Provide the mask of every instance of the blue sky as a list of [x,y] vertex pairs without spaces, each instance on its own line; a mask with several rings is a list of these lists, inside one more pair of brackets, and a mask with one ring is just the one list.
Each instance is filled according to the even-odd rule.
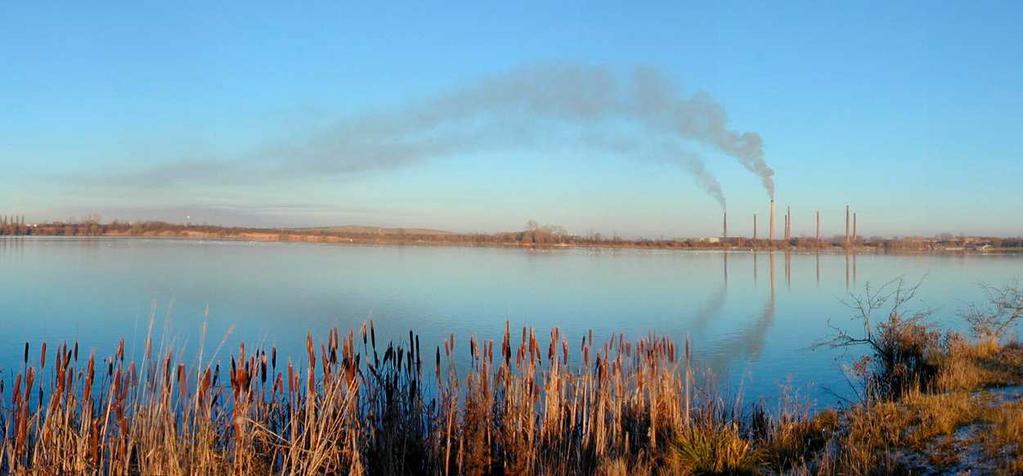
[[[684,93],[707,92],[727,111],[730,127],[762,135],[766,162],[775,170],[778,206],[792,205],[795,233],[811,233],[813,209],[822,209],[827,233],[840,233],[839,218],[846,203],[858,210],[863,235],[956,232],[1023,235],[1021,127],[1023,116],[1023,42],[1019,33],[1023,7],[1010,2],[939,5],[931,3],[762,3],[494,2],[393,3],[378,5],[177,2],[168,5],[107,2],[101,6],[72,2],[42,6],[5,4],[0,13],[0,213],[24,213],[37,221],[99,213],[108,218],[153,218],[267,226],[349,224],[432,227],[464,231],[518,230],[528,219],[563,225],[574,231],[653,236],[699,236],[719,233],[720,211],[685,172],[664,164],[559,146],[471,150],[390,167],[340,174],[301,174],[283,181],[248,172],[247,165],[224,170],[206,168],[226,160],[260,167],[258,150],[329,133],[334,124],[397,109],[524,65],[571,63],[627,72],[636,67],[656,68]],[[749,233],[751,213],[767,214],[767,198],[756,177],[724,154],[696,146],[727,195],[732,233]],[[185,167],[197,176],[170,183],[127,183],[112,178]]]

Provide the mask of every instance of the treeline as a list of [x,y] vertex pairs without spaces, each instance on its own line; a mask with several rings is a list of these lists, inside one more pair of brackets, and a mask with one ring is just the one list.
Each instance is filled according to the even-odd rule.
[[659,239],[610,237],[597,233],[582,235],[570,234],[561,226],[541,226],[531,221],[523,231],[495,233],[442,233],[411,229],[308,229],[229,227],[209,225],[176,224],[158,221],[123,222],[119,221],[104,223],[92,218],[83,221],[46,223],[26,225],[23,218],[6,217],[0,223],[0,235],[73,236],[113,236],[166,237],[343,243],[384,244],[428,244],[443,245],[556,247],[561,246],[672,249],[792,250],[810,251],[847,250],[872,250],[896,252],[915,252],[961,250],[1023,249],[1023,238],[898,238],[894,239],[860,238],[847,243],[842,236],[817,240],[811,237],[798,237],[787,240],[752,239],[744,237],[689,239],[663,238]]

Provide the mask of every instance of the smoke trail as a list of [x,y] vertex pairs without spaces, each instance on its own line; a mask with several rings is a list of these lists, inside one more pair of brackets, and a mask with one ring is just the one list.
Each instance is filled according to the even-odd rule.
[[750,132],[739,133],[728,128],[727,114],[723,107],[709,96],[699,93],[687,98],[679,97],[678,93],[660,73],[651,69],[639,69],[635,72],[633,83],[635,99],[636,117],[656,127],[669,128],[682,137],[711,145],[735,159],[748,170],[759,176],[769,197],[774,198],[773,170],[765,163],[762,145],[762,139],[758,134]]
[[[687,141],[711,147],[738,160],[746,168],[760,176],[769,194],[773,194],[772,171],[764,162],[761,139],[757,134],[730,130],[724,109],[709,96],[698,94],[682,98],[656,70],[641,70],[624,78],[605,68],[567,64],[517,68],[428,99],[380,113],[358,115],[338,122],[333,127],[266,146],[230,160],[210,161],[205,164],[166,164],[119,179],[123,182],[171,183],[197,179],[195,170],[214,170],[221,181],[240,176],[263,180],[315,175],[335,176],[398,168],[422,161],[476,152],[530,147],[566,128],[585,132],[576,145],[609,152],[619,152],[674,164],[693,176],[700,188],[725,208],[725,197],[720,185],[700,156],[681,147]],[[617,149],[612,144],[584,138],[601,135],[614,128],[624,128],[640,136],[634,143],[668,142],[673,144],[651,154],[634,144]]]
[[[704,143],[739,159],[747,168],[761,174],[768,186],[772,172],[763,162],[759,136],[750,133],[740,134],[728,129],[724,109],[704,94],[681,99],[656,72],[646,70],[638,71],[632,82],[620,81],[613,72],[604,68],[575,65],[521,67],[431,99],[386,113],[361,116],[342,122],[304,145],[276,150],[278,154],[295,157],[305,166],[324,172],[349,172],[398,166],[423,159],[503,146],[520,146],[531,142],[530,130],[538,120],[550,120],[569,126],[590,129],[616,121],[642,129],[645,134],[666,132],[680,139]],[[725,198],[720,184],[699,156],[675,146],[677,157],[656,157],[661,161],[674,162],[694,177],[701,188],[724,208]],[[601,149],[614,149],[604,144],[590,142],[581,144]],[[519,130],[508,126],[517,120],[521,121]]]

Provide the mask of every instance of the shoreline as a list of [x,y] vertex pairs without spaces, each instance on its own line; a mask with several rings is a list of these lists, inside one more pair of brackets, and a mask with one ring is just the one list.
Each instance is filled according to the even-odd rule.
[[723,246],[703,245],[680,241],[646,242],[554,243],[533,243],[513,241],[474,241],[434,239],[397,239],[376,237],[288,233],[248,232],[229,234],[185,230],[170,232],[79,234],[74,235],[54,234],[34,234],[0,235],[0,239],[15,238],[43,239],[48,238],[75,240],[83,239],[137,240],[162,240],[273,243],[294,243],[351,246],[481,248],[536,250],[636,250],[694,252],[747,253],[789,253],[793,254],[918,256],[929,255],[956,256],[1023,256],[1023,249],[1014,247],[979,249],[884,249],[877,246],[846,247],[833,245],[816,247],[812,246],[789,246],[777,241],[772,246]]

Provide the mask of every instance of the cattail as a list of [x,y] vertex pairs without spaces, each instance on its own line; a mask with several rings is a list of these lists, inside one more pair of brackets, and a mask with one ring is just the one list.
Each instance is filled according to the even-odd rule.
[[26,375],[26,379],[25,396],[24,401],[28,403],[30,396],[30,392],[33,385],[35,376],[35,372],[33,367],[29,367]]
[[94,376],[94,371],[95,357],[94,353],[90,353],[90,357],[87,364],[86,378],[83,390],[83,403],[89,404]]
[[187,398],[187,379],[185,371],[185,365],[179,363],[177,369],[177,377],[179,389],[180,400],[183,401]]
[[19,372],[16,376],[12,396],[12,406],[17,407],[20,397],[20,391],[22,379],[22,374]]
[[416,361],[417,373],[421,371],[421,363],[422,363],[421,359],[420,342],[419,337],[417,334],[415,337],[415,341]]
[[26,342],[24,348],[23,362],[27,365],[29,352],[29,344],[30,343]]
[[293,367],[292,362],[289,360],[287,368],[288,384],[288,388],[289,394],[295,392],[295,381]]
[[206,368],[203,374],[201,381],[199,385],[198,393],[198,397],[199,401],[204,401],[207,393],[211,387],[211,373],[209,368]]
[[46,357],[46,351],[47,345],[44,341],[41,345],[40,356],[40,365],[41,369],[45,369]]
[[316,363],[315,351],[311,334],[310,332],[307,336],[306,347],[308,356],[309,366],[311,369],[315,369]]
[[267,366],[267,361],[265,353],[262,356],[260,364],[260,373],[261,383],[266,384]]
[[436,350],[436,360],[435,371],[438,382],[440,381],[440,374],[441,370],[440,363],[440,350],[439,345]]

